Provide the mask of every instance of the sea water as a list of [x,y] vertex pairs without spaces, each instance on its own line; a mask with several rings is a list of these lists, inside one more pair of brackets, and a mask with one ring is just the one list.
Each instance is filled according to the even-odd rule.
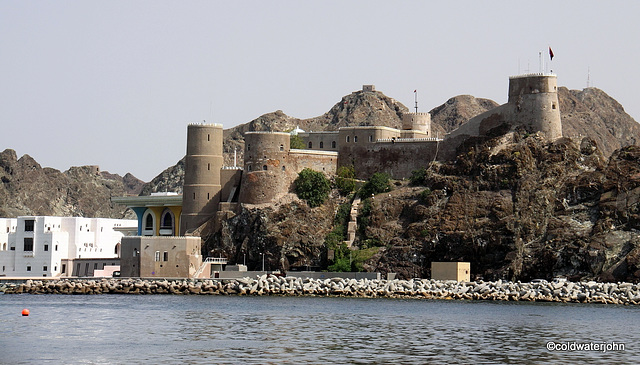
[[[467,301],[378,299],[317,297],[185,296],[163,295],[84,295],[0,295],[0,364],[51,364],[295,364],[354,363],[422,364],[459,363],[467,364],[576,363],[602,364],[640,363],[640,308],[631,306]],[[23,308],[31,310],[29,317],[20,315]]]

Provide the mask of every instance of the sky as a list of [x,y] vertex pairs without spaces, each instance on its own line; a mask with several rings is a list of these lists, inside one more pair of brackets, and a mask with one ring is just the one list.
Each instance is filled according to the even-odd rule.
[[[19,157],[27,153],[42,165],[63,171],[72,166],[100,165],[101,170],[122,175],[128,172],[147,182],[185,156],[187,124],[197,122],[214,122],[230,128],[277,110],[298,118],[316,117],[326,112],[345,95],[361,89],[363,84],[374,84],[376,89],[412,108],[417,89],[419,111],[428,111],[457,95],[467,94],[506,103],[509,75],[539,71],[539,52],[543,52],[546,67],[558,75],[558,84],[576,90],[595,85],[620,102],[632,117],[640,122],[640,112],[635,85],[640,84],[640,21],[640,1],[382,1],[374,0],[362,1],[54,1],[2,0],[0,6],[0,150],[14,149]],[[555,57],[548,63],[548,47],[552,47]]]

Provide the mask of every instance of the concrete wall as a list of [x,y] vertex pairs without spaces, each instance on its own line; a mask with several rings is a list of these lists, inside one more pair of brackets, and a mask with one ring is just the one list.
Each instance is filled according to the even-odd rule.
[[193,276],[202,265],[201,246],[201,237],[137,237],[123,237],[122,241],[121,270],[121,276],[126,277],[177,277],[188,278]]
[[431,279],[438,280],[452,280],[470,282],[470,262],[431,262]]
[[104,269],[108,266],[113,266],[120,265],[120,258],[113,258],[111,259],[75,259],[65,260],[66,265],[67,263],[67,268],[71,268],[71,270],[67,269],[65,274],[60,276],[88,277],[93,277],[95,272],[95,271],[99,271]]
[[223,136],[223,129],[221,125],[215,124],[190,124],[187,129],[187,151],[185,159],[185,174],[183,190],[183,206],[180,232],[183,234],[197,228],[216,213],[220,199],[221,184],[220,173],[223,164],[222,146]]

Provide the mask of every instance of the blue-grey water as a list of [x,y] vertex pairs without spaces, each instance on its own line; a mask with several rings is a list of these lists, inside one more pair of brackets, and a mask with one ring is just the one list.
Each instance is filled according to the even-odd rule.
[[[254,364],[356,363],[422,364],[461,363],[467,364],[544,363],[640,363],[640,308],[628,306],[494,302],[304,297],[179,296],[163,295],[142,296],[126,295],[67,296],[65,295],[0,295],[0,364],[32,363],[75,364],[133,364],[137,363],[168,364],[222,364],[231,363]],[[547,344],[550,340],[560,344],[574,342],[615,343],[624,345],[626,349],[606,352],[584,351],[548,351]],[[23,308],[30,309],[30,317],[20,316]]]

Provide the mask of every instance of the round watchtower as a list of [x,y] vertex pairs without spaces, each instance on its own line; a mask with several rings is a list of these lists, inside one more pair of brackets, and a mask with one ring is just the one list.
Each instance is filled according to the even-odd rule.
[[429,138],[431,134],[430,131],[431,118],[430,113],[404,113],[402,116],[402,130],[412,130],[421,132],[425,133]]
[[223,165],[223,129],[221,124],[190,124],[187,131],[187,150],[185,160],[185,171],[183,193],[183,201],[181,225],[181,234],[187,233],[198,227],[214,215],[217,211],[220,199],[221,184],[220,179],[220,171]]
[[290,149],[290,134],[281,132],[245,132],[244,169],[239,201],[243,203],[256,204],[270,202],[278,196],[288,191],[288,175],[291,171],[291,166],[287,166],[288,157]]
[[548,140],[552,141],[562,137],[562,128],[557,91],[557,78],[555,74],[529,74],[510,77],[509,82],[509,92],[508,103],[512,106],[514,122],[523,126],[530,133],[534,133],[541,132]]

